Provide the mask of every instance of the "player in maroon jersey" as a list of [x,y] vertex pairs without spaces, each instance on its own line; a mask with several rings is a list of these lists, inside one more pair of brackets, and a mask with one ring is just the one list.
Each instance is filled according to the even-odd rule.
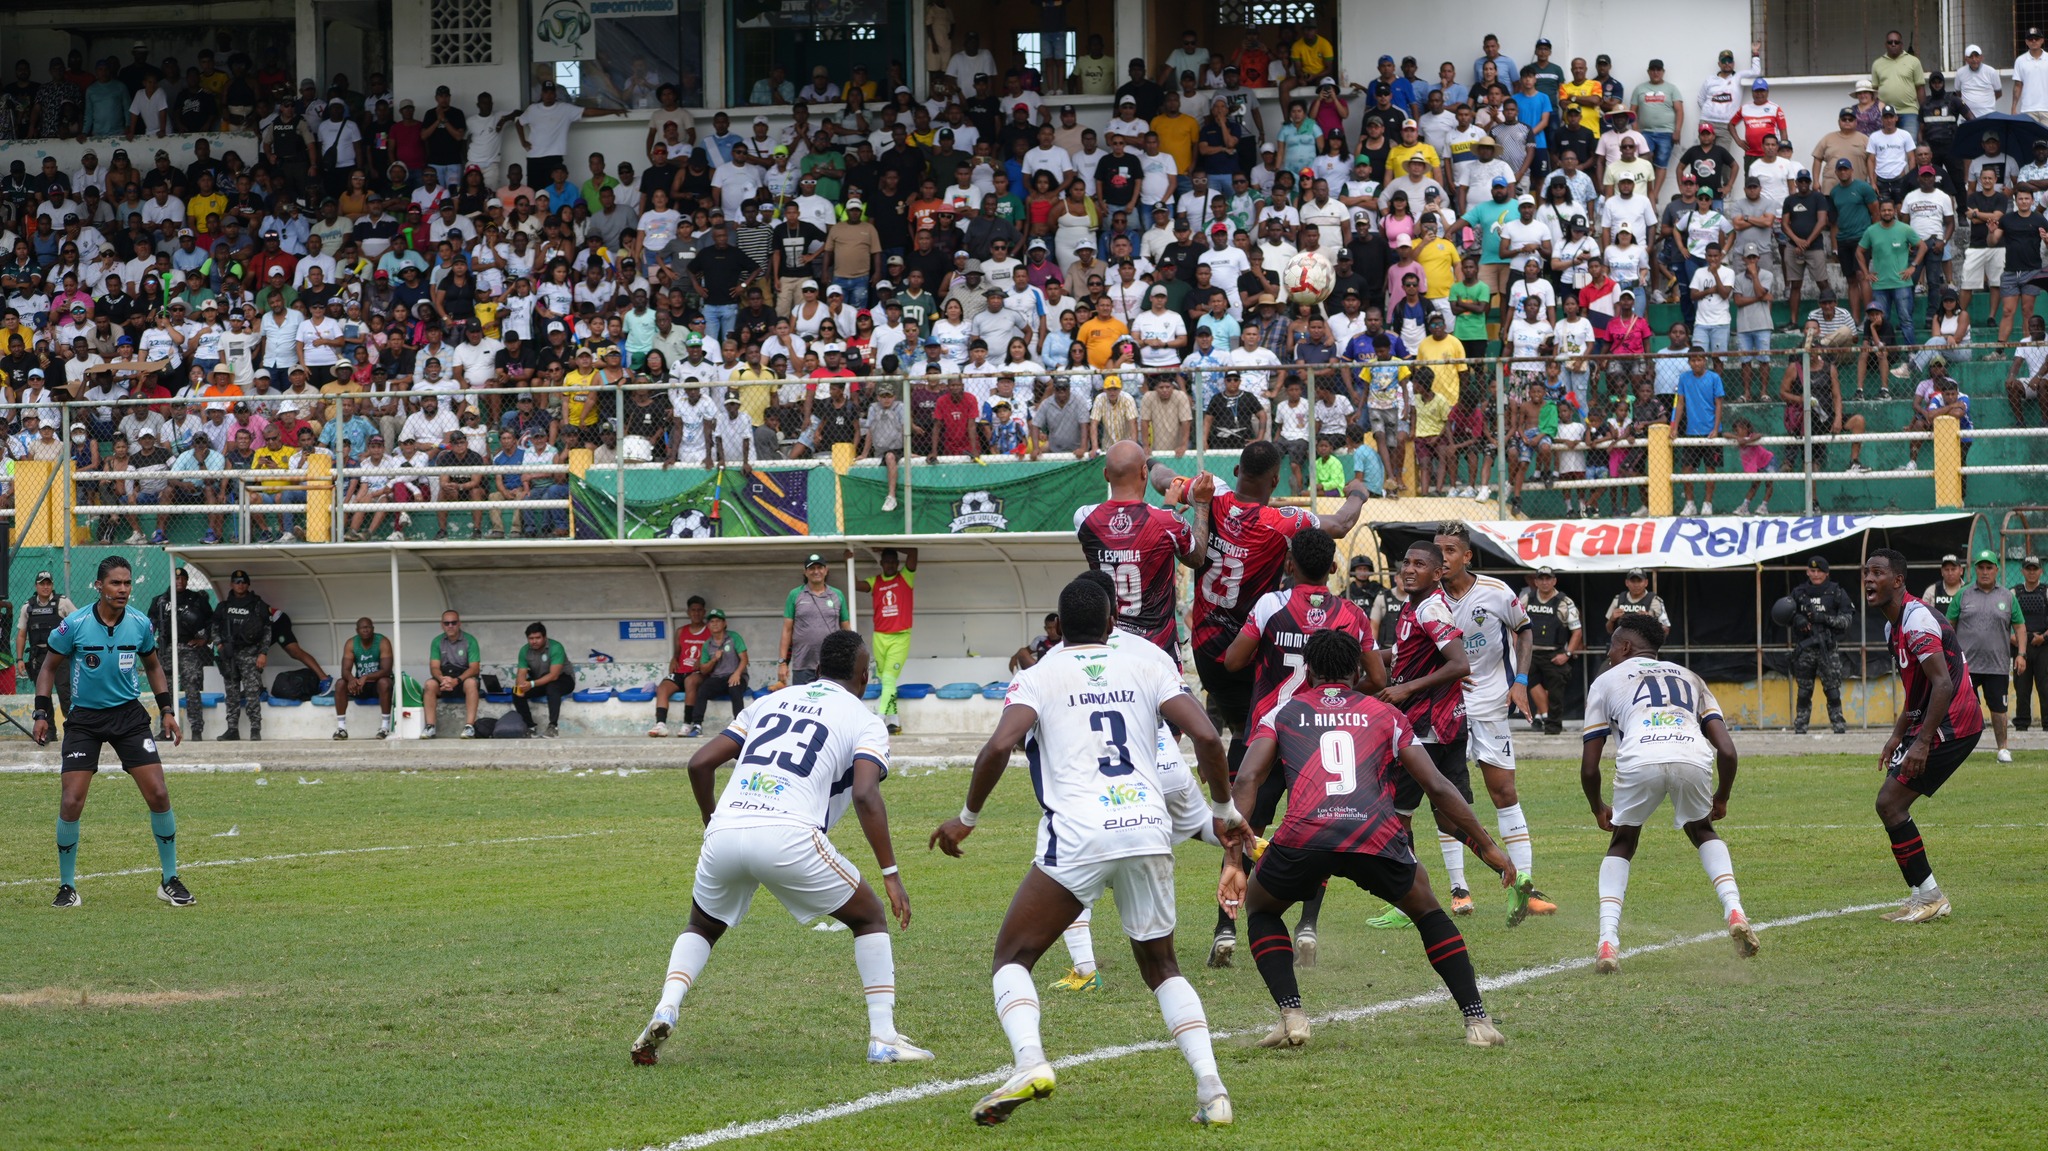
[[1921,923],[1949,916],[1952,908],[1935,879],[1910,808],[1921,796],[1932,796],[1959,769],[1978,743],[1984,725],[1963,654],[1950,623],[1905,590],[1907,559],[1894,549],[1879,549],[1869,554],[1862,571],[1866,603],[1885,617],[1887,643],[1900,674],[1906,700],[1879,758],[1887,775],[1876,799],[1876,810],[1889,835],[1895,859],[1911,891],[1900,907],[1882,916],[1894,922]]
[[1326,629],[1311,636],[1305,650],[1308,685],[1261,719],[1235,784],[1234,799],[1242,811],[1278,761],[1291,795],[1285,818],[1248,878],[1238,851],[1229,849],[1218,901],[1228,911],[1240,908],[1248,917],[1252,955],[1283,1016],[1261,1047],[1301,1046],[1311,1030],[1296,980],[1292,948],[1281,915],[1289,906],[1319,890],[1332,877],[1342,877],[1401,908],[1415,923],[1430,961],[1461,1010],[1468,1044],[1485,1047],[1506,1042],[1486,1014],[1463,938],[1437,901],[1413,849],[1410,831],[1396,803],[1396,793],[1410,786],[1428,794],[1435,808],[1511,886],[1514,866],[1486,834],[1466,802],[1414,741],[1407,719],[1398,709],[1356,690],[1361,646],[1351,634]]
[[1103,471],[1111,499],[1075,510],[1076,531],[1088,566],[1109,575],[1114,582],[1118,625],[1155,643],[1179,663],[1176,615],[1177,563],[1194,568],[1207,550],[1214,477],[1203,475],[1186,488],[1192,512],[1192,528],[1170,509],[1146,503],[1147,455],[1137,443],[1125,440],[1110,447]]
[[[1253,666],[1255,673],[1254,702],[1249,725],[1256,731],[1263,716],[1293,696],[1305,681],[1304,651],[1308,638],[1318,631],[1332,628],[1362,641],[1367,692],[1375,693],[1385,687],[1388,677],[1372,639],[1372,623],[1361,609],[1326,586],[1335,561],[1336,542],[1320,528],[1304,528],[1293,536],[1284,567],[1294,586],[1264,594],[1224,655],[1224,667],[1234,672]],[[1294,956],[1301,967],[1314,967],[1318,953],[1317,929],[1323,894],[1320,889],[1304,901],[1294,940]],[[1272,819],[1288,781],[1282,773],[1270,773],[1258,791],[1255,807],[1245,810],[1255,834],[1262,834]],[[1218,937],[1228,932],[1234,952],[1234,926],[1226,917],[1218,926]]]

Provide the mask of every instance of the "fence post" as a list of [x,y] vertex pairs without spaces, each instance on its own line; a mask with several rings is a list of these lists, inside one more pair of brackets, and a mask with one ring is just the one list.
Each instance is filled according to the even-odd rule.
[[1800,355],[1802,386],[1802,446],[1804,457],[1802,471],[1805,475],[1804,488],[1804,513],[1809,516],[1816,514],[1815,483],[1813,478],[1814,454],[1813,430],[1812,426],[1813,408],[1811,373],[1813,367],[1810,346],[1802,344]]
[[900,406],[902,410],[904,445],[899,468],[902,496],[901,503],[903,514],[903,534],[907,536],[913,533],[912,499],[913,485],[912,478],[916,457],[915,423],[912,412],[912,396],[914,392],[910,377],[906,375],[898,380],[902,390]]
[[[346,395],[338,392],[335,398],[334,437],[332,473],[331,526],[328,538],[332,543],[345,540],[346,516],[344,507],[347,491],[346,470],[347,442]],[[309,494],[309,514],[311,501]]]
[[71,550],[78,522],[76,510],[79,503],[77,484],[75,477],[74,460],[70,453],[70,439],[69,430],[72,425],[70,405],[66,404],[60,407],[60,425],[64,430],[61,437],[64,442],[66,454],[61,473],[63,486],[62,507],[64,513],[62,543],[62,566],[67,588],[71,567]]
[[1959,420],[1952,416],[1939,415],[1934,419],[1933,438],[1933,460],[1936,508],[1959,509],[1963,506],[1964,482],[1961,470],[1963,460]]
[[1658,518],[1671,517],[1673,500],[1672,483],[1672,447],[1673,429],[1667,422],[1649,425],[1646,470],[1646,505],[1649,516]]
[[625,461],[623,455],[625,441],[624,410],[626,399],[624,392],[624,378],[613,384],[614,402],[613,422],[615,433],[615,530],[614,539],[622,540],[626,538],[625,481]]
[[1508,452],[1505,408],[1508,401],[1507,376],[1507,359],[1503,357],[1495,360],[1496,456],[1496,479],[1498,486],[1496,501],[1498,518],[1507,518],[1510,490]]

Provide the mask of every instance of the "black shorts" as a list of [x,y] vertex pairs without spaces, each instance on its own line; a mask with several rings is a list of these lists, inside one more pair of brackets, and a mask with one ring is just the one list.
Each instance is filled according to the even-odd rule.
[[66,714],[61,745],[61,772],[67,773],[75,771],[94,772],[98,770],[102,745],[112,745],[124,770],[160,763],[161,759],[150,725],[149,714],[138,701],[108,709],[76,707]]
[[1249,740],[1248,726],[1255,680],[1255,670],[1250,667],[1234,672],[1227,669],[1219,657],[1212,657],[1196,652],[1194,658],[1198,678],[1207,697],[1207,710],[1218,729],[1228,728],[1239,741]]
[[1247,821],[1253,828],[1262,830],[1270,827],[1278,810],[1280,801],[1287,788],[1285,775],[1276,762],[1259,787],[1251,812],[1247,813]]
[[[1454,742],[1418,744],[1426,751],[1434,766],[1458,791],[1468,804],[1472,801],[1467,754],[1467,736],[1462,731]],[[1397,782],[1394,802],[1396,810],[1404,814],[1412,814],[1424,800],[1425,794],[1420,784],[1404,771]]]
[[1971,674],[1972,681],[1988,710],[1993,714],[2004,715],[2007,711],[2007,702],[2010,683],[2010,675],[1979,673],[1973,670]]
[[1365,891],[1389,903],[1398,903],[1413,888],[1417,866],[1413,861],[1402,861],[1377,855],[1296,848],[1270,844],[1256,866],[1255,876],[1269,894],[1286,902],[1299,902],[1315,896],[1332,876],[1347,879]]
[[1712,473],[1721,471],[1723,463],[1723,449],[1716,445],[1699,445],[1679,447],[1680,473]]
[[1845,281],[1853,282],[1860,277],[1861,273],[1858,257],[1861,235],[1853,240],[1838,237],[1838,245],[1837,256],[1839,265],[1844,275]]
[[1887,769],[1887,777],[1899,781],[1902,785],[1923,796],[1933,796],[1963,764],[1973,752],[1983,733],[1979,732],[1940,744],[1932,751],[1922,772],[1910,781],[1899,779],[1899,769],[1910,741],[1901,744]]

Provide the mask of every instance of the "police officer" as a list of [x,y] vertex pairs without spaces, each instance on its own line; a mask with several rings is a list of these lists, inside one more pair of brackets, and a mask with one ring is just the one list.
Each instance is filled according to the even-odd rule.
[[2022,581],[2011,588],[2023,618],[2024,643],[2019,654],[2025,657],[2024,669],[2015,671],[2013,690],[2017,705],[2013,723],[2014,730],[2026,731],[2030,725],[2036,696],[2042,704],[2044,726],[2048,726],[2048,669],[2044,669],[2041,660],[2048,657],[2048,586],[2042,583],[2042,562],[2040,556],[2028,555],[2022,562]]
[[1394,645],[1393,633],[1398,623],[1400,604],[1389,590],[1377,581],[1372,560],[1363,554],[1352,557],[1349,567],[1349,579],[1343,591],[1344,598],[1356,605],[1371,621],[1378,644],[1383,649],[1391,650]]
[[1652,615],[1669,630],[1671,623],[1662,597],[1649,591],[1649,578],[1646,569],[1638,567],[1629,570],[1625,576],[1625,590],[1614,597],[1605,617],[1609,629],[1625,614],[1640,613]]
[[1790,593],[1798,608],[1790,628],[1794,646],[1792,669],[1795,685],[1794,734],[1806,733],[1810,717],[1814,681],[1817,672],[1827,704],[1832,731],[1838,735],[1847,732],[1842,705],[1842,673],[1837,651],[1838,638],[1846,633],[1856,607],[1846,591],[1829,578],[1829,562],[1817,554],[1809,559],[1806,583]]
[[[203,672],[209,660],[214,608],[210,595],[189,588],[189,569],[180,566],[174,577],[178,611],[176,632],[179,644],[177,677],[179,690],[184,697],[186,726],[191,738],[198,740],[203,735]],[[150,606],[148,616],[161,642],[168,643],[172,634],[171,607],[172,592],[157,594]],[[169,738],[166,726],[159,730],[159,740]]]
[[1539,568],[1519,598],[1532,625],[1531,702],[1537,713],[1532,717],[1547,735],[1562,733],[1561,709],[1572,656],[1583,649],[1584,633],[1580,612],[1572,598],[1557,590],[1555,571],[1546,566]]
[[1920,597],[1938,616],[1946,618],[1951,603],[1964,587],[1964,571],[1959,556],[1953,552],[1942,556],[1940,570],[1940,579],[1929,585]]
[[267,662],[266,651],[271,642],[268,606],[250,590],[249,572],[238,568],[230,576],[230,590],[216,611],[213,633],[219,647],[219,665],[225,685],[226,730],[218,741],[240,740],[238,710],[246,710],[250,723],[250,739],[261,740],[262,672]]
[[[15,649],[25,668],[29,683],[34,682],[49,652],[48,637],[76,608],[68,598],[55,593],[52,573],[46,570],[37,572],[34,581],[34,594],[20,611]],[[69,677],[57,681],[56,689],[63,709],[68,715],[72,705]]]

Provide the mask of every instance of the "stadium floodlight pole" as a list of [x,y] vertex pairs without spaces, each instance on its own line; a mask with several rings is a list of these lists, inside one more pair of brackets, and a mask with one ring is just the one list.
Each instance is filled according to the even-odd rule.
[[1496,479],[1498,486],[1496,500],[1498,518],[1507,519],[1510,494],[1506,414],[1506,408],[1508,401],[1506,356],[1495,359],[1496,391]]
[[1813,404],[1811,380],[1812,362],[1810,345],[1803,343],[1800,350],[1802,385],[1802,445],[1804,460],[1804,510],[1806,515],[1811,516],[1815,513],[1815,484],[1813,476],[1814,465],[1813,450]]

